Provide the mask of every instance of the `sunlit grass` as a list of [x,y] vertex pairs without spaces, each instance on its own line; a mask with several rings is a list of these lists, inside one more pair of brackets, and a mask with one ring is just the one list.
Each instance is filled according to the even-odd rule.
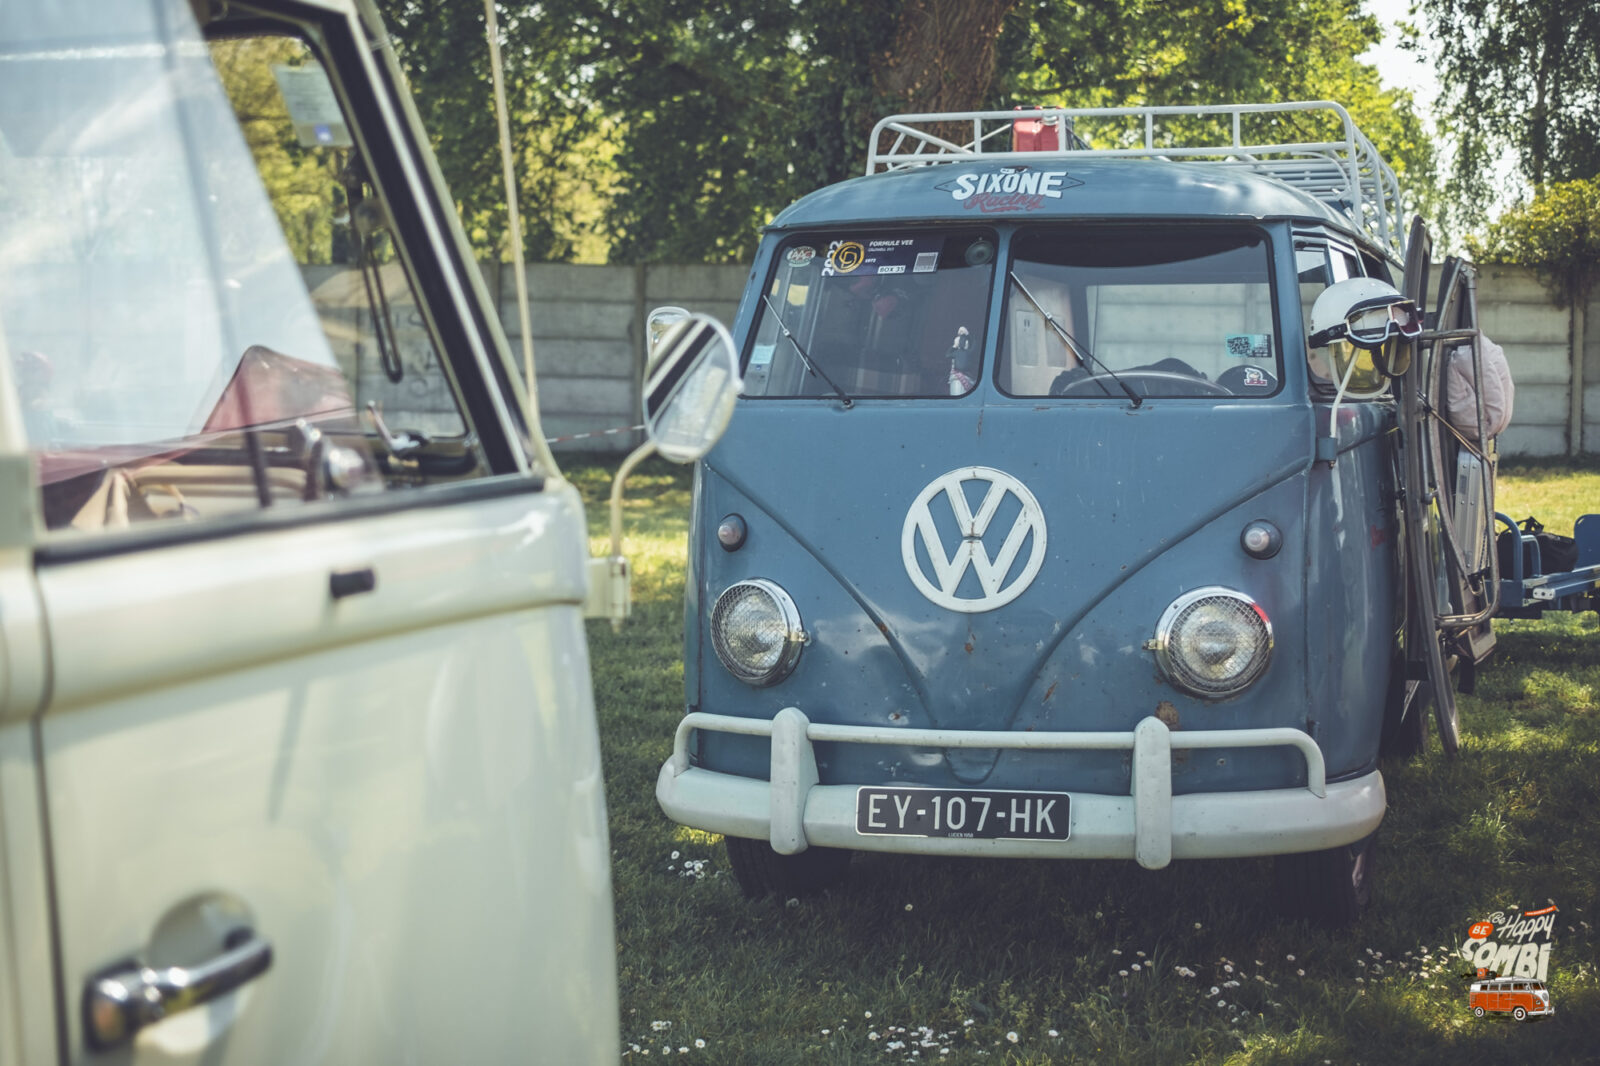
[[1600,465],[1591,461],[1580,465],[1553,461],[1520,460],[1501,464],[1496,481],[1496,509],[1518,522],[1532,514],[1550,531],[1571,537],[1575,520],[1585,513],[1600,512]]
[[[1497,624],[1500,646],[1471,697],[1461,696],[1464,742],[1459,758],[1446,762],[1435,742],[1424,759],[1383,765],[1391,805],[1380,836],[1378,897],[1371,913],[1351,932],[1329,933],[1273,918],[1269,860],[1186,862],[1155,872],[1115,862],[1067,863],[859,856],[847,889],[808,901],[747,901],[737,892],[717,835],[672,825],[654,804],[654,782],[684,705],[681,651],[689,470],[653,461],[629,481],[626,543],[634,565],[636,614],[617,635],[597,621],[589,630],[605,760],[612,837],[622,1009],[619,1052],[629,1064],[668,1058],[743,1066],[899,1062],[1156,1064],[1225,1063],[1234,1066],[1413,1063],[1589,1063],[1600,1043],[1600,987],[1591,917],[1600,912],[1600,841],[1593,829],[1600,804],[1600,631],[1593,614]],[[1458,948],[1469,922],[1498,907],[1542,905],[1549,898],[1562,908],[1550,980],[1557,1017],[1536,1025],[1474,1020],[1468,1012]],[[1498,509],[1569,534],[1576,515],[1600,508],[1600,471],[1546,465],[1503,467]],[[569,472],[588,500],[593,549],[607,551],[608,466],[575,464]]]

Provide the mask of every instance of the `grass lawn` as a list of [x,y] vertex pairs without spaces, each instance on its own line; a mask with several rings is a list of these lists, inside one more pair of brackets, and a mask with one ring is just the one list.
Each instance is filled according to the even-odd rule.
[[[1436,745],[1416,762],[1383,764],[1390,805],[1379,838],[1379,878],[1373,910],[1352,930],[1335,934],[1279,920],[1271,911],[1271,860],[1181,862],[1156,872],[1125,862],[1062,862],[857,856],[846,888],[805,901],[743,899],[718,837],[672,825],[654,804],[654,783],[682,709],[682,586],[691,479],[688,470],[652,461],[629,481],[626,543],[635,568],[635,617],[616,635],[603,623],[589,623],[613,849],[624,1059],[760,1065],[881,1062],[1166,1064],[1592,1063],[1600,1059],[1600,979],[1596,972],[1600,869],[1600,636],[1594,614],[1498,624],[1499,648],[1472,697],[1461,697],[1463,751],[1447,763]],[[1525,1025],[1470,1016],[1459,948],[1470,922],[1496,909],[1543,907],[1549,899],[1560,906],[1549,975],[1555,1018]],[[1567,534],[1576,515],[1600,508],[1600,469],[1545,464],[1503,468],[1497,509]],[[603,553],[610,466],[571,464],[569,474],[586,493],[594,551]]]

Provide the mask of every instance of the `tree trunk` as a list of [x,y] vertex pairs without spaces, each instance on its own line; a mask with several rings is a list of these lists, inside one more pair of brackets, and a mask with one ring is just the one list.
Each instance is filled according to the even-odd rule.
[[877,57],[873,73],[875,90],[886,105],[900,112],[933,112],[977,110],[984,106],[995,68],[995,46],[1004,16],[1017,5],[1018,0],[904,0],[891,50]]

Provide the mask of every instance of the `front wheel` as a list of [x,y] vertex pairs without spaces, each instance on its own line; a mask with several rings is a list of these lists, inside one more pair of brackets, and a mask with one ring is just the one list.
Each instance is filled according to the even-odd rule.
[[1513,1016],[1515,1020],[1520,1022],[1526,1020],[1527,1013],[1524,1007],[1519,1006],[1513,1009]]
[[735,877],[746,898],[758,899],[774,892],[785,898],[815,895],[843,881],[852,855],[848,850],[814,847],[792,855],[783,855],[775,852],[767,841],[728,836],[725,843]]
[[1341,929],[1353,924],[1370,903],[1375,879],[1376,836],[1375,832],[1360,840],[1343,846],[1315,852],[1277,856],[1275,862],[1275,890],[1280,913],[1289,918],[1302,918],[1329,929]]

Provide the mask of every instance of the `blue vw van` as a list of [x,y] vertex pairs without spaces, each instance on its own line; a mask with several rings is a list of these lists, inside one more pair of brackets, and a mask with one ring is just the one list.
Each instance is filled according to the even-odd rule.
[[[1371,896],[1373,841],[1387,802],[1378,757],[1423,748],[1430,703],[1447,753],[1456,742],[1452,686],[1489,653],[1493,556],[1466,515],[1492,514],[1493,442],[1444,439],[1431,417],[1448,346],[1473,344],[1471,270],[1448,260],[1432,301],[1426,227],[1403,233],[1398,182],[1338,104],[901,115],[878,124],[865,176],[809,194],[767,227],[735,325],[745,384],[726,437],[696,468],[685,630],[686,711],[656,789],[662,809],[680,823],[725,835],[732,867],[747,894],[809,892],[839,880],[853,851],[1135,861],[1151,869],[1182,859],[1277,855],[1278,894],[1287,913],[1334,925],[1352,921]],[[1397,292],[1377,313],[1388,348],[1307,344],[1319,298],[1341,286]]]

